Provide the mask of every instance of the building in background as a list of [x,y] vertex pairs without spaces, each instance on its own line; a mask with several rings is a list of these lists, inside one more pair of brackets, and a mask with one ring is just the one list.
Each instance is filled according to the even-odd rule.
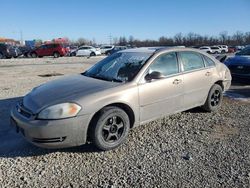
[[9,45],[20,46],[21,45],[20,41],[17,41],[13,39],[4,38],[0,37],[0,43],[11,44]]

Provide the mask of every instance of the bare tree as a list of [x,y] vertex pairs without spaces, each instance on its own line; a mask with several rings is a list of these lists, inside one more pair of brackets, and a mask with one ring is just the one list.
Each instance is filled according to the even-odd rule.
[[[125,36],[117,38],[117,37],[113,38],[113,43],[116,45],[127,45],[139,47],[148,46],[169,46],[178,45],[193,46],[214,45],[222,44],[231,45],[249,45],[250,43],[250,32],[242,33],[244,32],[238,31],[232,35],[228,35],[228,31],[221,31],[218,36],[209,36],[205,35],[203,36],[196,33],[191,32],[185,35],[181,33],[177,33],[174,37],[167,37],[163,36],[161,37],[157,40],[152,40],[148,39],[144,40],[140,40],[135,38],[131,35],[127,39]],[[74,41],[70,41],[71,44],[74,43],[78,45],[82,45],[91,44],[95,45],[95,40],[91,41],[88,40],[84,38],[79,38],[78,40]]]
[[243,32],[239,31],[238,31],[233,35],[233,39],[236,45],[243,44],[244,39],[244,35]]
[[77,39],[76,43],[80,46],[88,44],[88,40],[87,40],[84,38],[81,38]]
[[228,32],[226,31],[224,31],[219,34],[220,40],[220,41],[222,44],[226,44],[228,39]]
[[175,44],[178,45],[183,45],[183,38],[182,33],[177,33],[174,37]]

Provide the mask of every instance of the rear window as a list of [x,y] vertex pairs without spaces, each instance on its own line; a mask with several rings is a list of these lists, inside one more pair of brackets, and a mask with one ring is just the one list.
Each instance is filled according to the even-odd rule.
[[215,66],[215,62],[211,59],[208,57],[204,55],[203,56],[205,61],[203,62],[205,62],[205,66],[208,67]]

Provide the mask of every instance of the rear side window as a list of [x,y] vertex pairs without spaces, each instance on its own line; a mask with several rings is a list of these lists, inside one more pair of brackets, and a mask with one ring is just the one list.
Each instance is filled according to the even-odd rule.
[[204,60],[206,67],[215,66],[215,62],[213,60],[206,56],[203,56],[205,61]]
[[184,71],[190,71],[202,68],[204,67],[204,63],[202,58],[198,53],[192,52],[179,52],[179,56],[181,61],[182,62]]
[[178,63],[176,55],[176,53],[166,53],[168,54],[163,54],[157,57],[154,61],[150,66],[149,69],[149,73],[156,71],[161,73],[165,76],[167,76],[178,73],[179,71]]
[[61,46],[58,44],[54,44],[53,43],[52,48],[56,48]]

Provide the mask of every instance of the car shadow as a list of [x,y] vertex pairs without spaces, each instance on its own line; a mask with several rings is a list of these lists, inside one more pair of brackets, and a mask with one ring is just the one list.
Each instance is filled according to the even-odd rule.
[[190,109],[183,112],[184,113],[200,113],[198,114],[203,113],[209,113],[207,111],[200,107],[197,107]]
[[245,80],[241,81],[233,81],[231,86],[229,90],[226,93],[230,96],[234,98],[250,98],[250,83],[245,81]]
[[45,149],[37,147],[33,145],[26,141],[20,133],[18,134],[14,128],[10,126],[10,111],[13,106],[24,97],[18,97],[14,98],[0,99],[0,157],[8,158],[21,157],[38,156],[56,152],[71,152],[69,153],[76,152],[80,153],[87,152],[101,152],[92,145],[90,144],[86,144],[81,146],[63,149]]

